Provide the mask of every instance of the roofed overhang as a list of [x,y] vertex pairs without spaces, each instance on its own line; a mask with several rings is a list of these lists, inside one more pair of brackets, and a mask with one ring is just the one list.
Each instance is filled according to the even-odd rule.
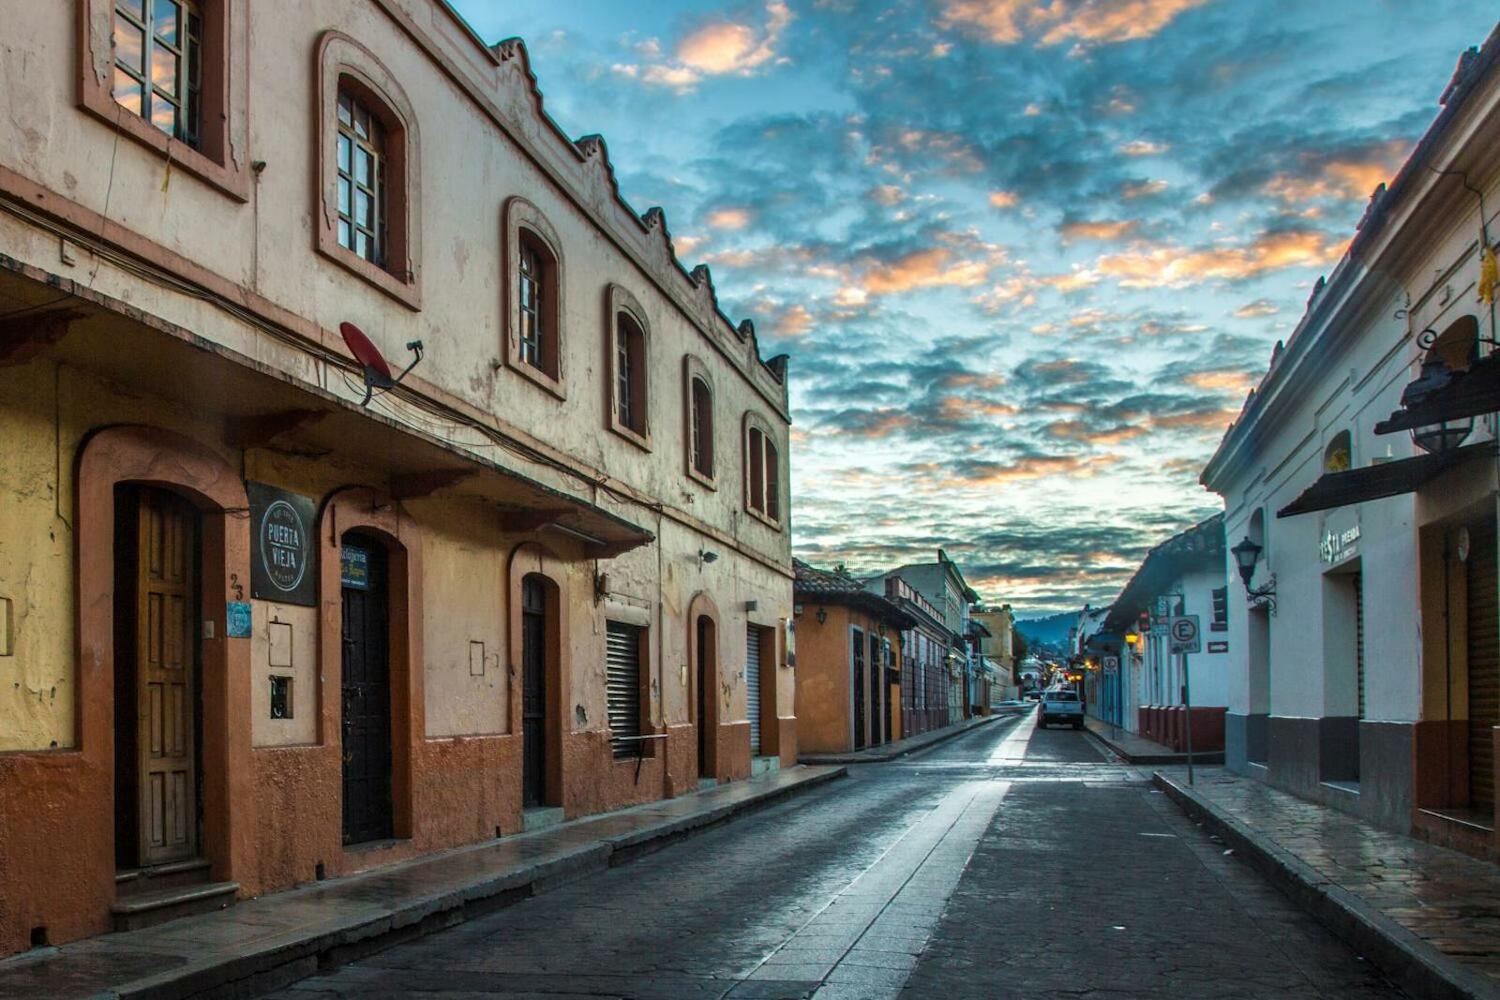
[[1439,454],[1426,454],[1345,471],[1325,474],[1295,499],[1277,512],[1278,519],[1411,493],[1447,470],[1470,460],[1495,456],[1496,442],[1486,441]]

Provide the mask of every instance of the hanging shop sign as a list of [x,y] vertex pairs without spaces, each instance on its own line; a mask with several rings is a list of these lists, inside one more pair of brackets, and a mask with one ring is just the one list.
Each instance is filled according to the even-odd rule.
[[246,482],[252,525],[251,594],[254,598],[305,606],[316,606],[317,575],[316,571],[315,530],[316,504],[314,499],[261,483]]
[[367,550],[346,544],[341,547],[340,560],[340,572],[341,586],[358,590],[370,590],[369,569],[369,554]]

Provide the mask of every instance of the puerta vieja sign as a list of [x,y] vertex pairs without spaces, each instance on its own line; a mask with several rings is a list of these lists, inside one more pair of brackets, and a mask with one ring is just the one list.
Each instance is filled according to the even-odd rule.
[[251,594],[254,598],[307,606],[315,606],[317,582],[314,521],[316,514],[316,505],[313,499],[260,483],[246,482],[252,522]]

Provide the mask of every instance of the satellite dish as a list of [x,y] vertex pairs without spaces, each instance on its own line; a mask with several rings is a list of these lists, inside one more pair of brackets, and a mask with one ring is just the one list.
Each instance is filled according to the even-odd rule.
[[423,357],[423,342],[419,340],[409,341],[405,347],[415,355],[409,365],[397,376],[393,376],[391,367],[380,351],[365,333],[353,323],[345,321],[340,323],[340,332],[348,349],[361,366],[366,392],[360,406],[367,406],[376,388],[387,391],[398,385]]

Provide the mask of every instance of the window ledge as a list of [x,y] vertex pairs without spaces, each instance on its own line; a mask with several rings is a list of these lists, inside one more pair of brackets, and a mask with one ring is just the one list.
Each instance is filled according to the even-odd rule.
[[107,91],[92,87],[85,95],[82,104],[86,111],[112,128],[160,155],[171,168],[182,170],[241,203],[248,202],[250,185],[248,169],[222,162],[176,138],[169,136],[143,118],[119,105]]
[[422,306],[419,280],[414,277],[409,281],[404,281],[389,271],[367,260],[337,242],[329,231],[320,231],[317,250],[324,256],[414,311],[421,311]]
[[717,491],[717,481],[714,476],[706,475],[698,470],[689,462],[687,469],[688,477],[711,491]]
[[754,508],[746,507],[747,512],[756,520],[778,532],[782,530],[782,522],[778,519],[774,519],[758,510]]
[[642,450],[649,453],[652,449],[649,433],[643,435],[620,422],[611,414],[609,425],[610,430]]
[[507,359],[507,368],[535,385],[560,400],[566,400],[567,396],[565,384],[561,377],[555,378],[543,370],[513,356]]

